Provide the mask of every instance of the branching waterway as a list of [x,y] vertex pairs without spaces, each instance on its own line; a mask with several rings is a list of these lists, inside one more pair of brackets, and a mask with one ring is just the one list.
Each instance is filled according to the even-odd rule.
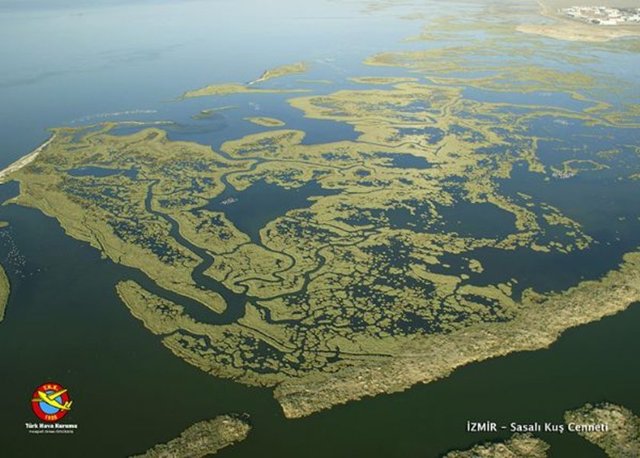
[[[234,322],[244,315],[244,309],[247,299],[245,295],[236,293],[227,288],[221,283],[214,280],[205,274],[214,262],[214,257],[206,250],[190,242],[181,234],[178,222],[167,214],[152,209],[153,189],[157,182],[151,182],[148,187],[147,196],[145,200],[145,207],[148,212],[161,218],[171,225],[170,235],[182,245],[197,255],[201,260],[197,267],[193,269],[192,278],[199,287],[215,291],[222,295],[228,306],[223,314],[216,313],[194,300],[179,295],[178,302],[185,305],[189,314],[195,319],[205,323],[218,324],[226,324]],[[159,295],[175,301],[178,295],[174,294],[167,295],[168,291],[162,290],[156,286],[154,293],[162,291]]]

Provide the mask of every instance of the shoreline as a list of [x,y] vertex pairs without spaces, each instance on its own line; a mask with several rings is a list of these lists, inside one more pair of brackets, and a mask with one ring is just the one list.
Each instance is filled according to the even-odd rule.
[[11,284],[9,279],[3,266],[0,264],[0,323],[3,321],[5,314],[8,301],[11,291]]
[[640,302],[640,252],[631,252],[626,254],[620,267],[611,271],[600,279],[584,281],[568,290],[549,296],[537,296],[534,292],[520,303],[521,313],[513,320],[504,324],[484,324],[464,329],[452,334],[425,336],[405,344],[402,352],[387,360],[347,368],[330,374],[316,373],[301,378],[285,380],[274,388],[274,397],[281,407],[286,418],[300,418],[350,402],[365,398],[405,391],[415,385],[430,383],[447,377],[455,370],[466,365],[519,352],[544,350],[554,344],[566,330],[592,323],[627,310],[632,304]]
[[568,41],[591,42],[606,42],[621,38],[627,38],[640,37],[640,25],[624,25],[606,26],[591,24],[570,18],[561,14],[552,7],[539,0],[538,3],[540,16],[553,21],[553,23],[541,24],[520,24],[516,27],[516,31],[523,33],[544,36],[550,38]]
[[57,134],[53,133],[50,138],[43,143],[30,153],[22,157],[9,165],[5,168],[0,171],[0,184],[6,183],[8,176],[24,167],[34,161],[43,150],[55,139],[56,135]]
[[[0,184],[4,184],[8,181],[7,178],[13,173],[18,171],[35,160],[44,149],[55,140],[57,136],[56,132],[53,132],[51,136],[43,143],[31,152],[15,161],[0,171]],[[171,121],[123,121],[111,122],[107,121],[88,125],[84,127],[111,125],[116,126],[123,125],[144,126],[169,125],[174,123]]]

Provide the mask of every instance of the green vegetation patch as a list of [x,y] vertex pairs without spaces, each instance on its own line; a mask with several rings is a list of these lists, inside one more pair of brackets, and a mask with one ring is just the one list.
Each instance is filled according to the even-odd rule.
[[299,74],[307,72],[309,68],[307,64],[303,62],[299,62],[292,64],[284,65],[271,69],[266,70],[260,77],[253,81],[248,84],[255,84],[278,78],[295,74]]
[[603,403],[596,405],[588,404],[578,409],[565,413],[565,420],[578,434],[599,447],[611,458],[630,458],[638,456],[640,449],[640,418],[627,409],[623,407],[608,403]]
[[222,449],[246,439],[251,429],[247,415],[221,415],[212,420],[203,421],[195,424],[186,429],[180,436],[164,444],[159,444],[140,455],[136,455],[137,458],[159,458],[163,457],[180,458],[199,458],[215,454]]
[[282,121],[274,118],[268,117],[248,117],[244,119],[246,120],[260,126],[267,127],[281,127],[286,124]]
[[285,93],[308,92],[306,89],[262,89],[254,88],[248,85],[237,83],[224,83],[222,84],[213,84],[197,89],[188,91],[183,94],[182,98],[191,98],[207,96],[218,96],[247,93],[251,94],[270,93]]
[[0,267],[0,323],[4,318],[5,312],[10,292],[10,283],[5,271],[1,265]]
[[443,458],[547,458],[550,447],[547,443],[530,435],[521,434],[517,434],[504,442],[482,444],[465,451],[453,451],[446,454]]

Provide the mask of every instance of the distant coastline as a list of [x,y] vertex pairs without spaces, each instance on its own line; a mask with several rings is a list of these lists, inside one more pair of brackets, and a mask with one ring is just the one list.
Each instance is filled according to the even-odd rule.
[[604,42],[620,38],[629,37],[640,37],[640,28],[637,24],[629,23],[613,25],[604,25],[586,22],[571,17],[564,13],[564,8],[556,8],[541,0],[538,3],[541,9],[540,14],[544,17],[553,20],[555,23],[539,24],[522,24],[517,26],[516,30],[523,33],[534,34],[556,39],[570,41],[595,42]]

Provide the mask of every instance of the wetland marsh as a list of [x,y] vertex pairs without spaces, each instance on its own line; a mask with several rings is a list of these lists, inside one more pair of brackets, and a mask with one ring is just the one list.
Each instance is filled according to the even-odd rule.
[[[536,367],[542,372],[551,366],[571,383],[585,383],[583,366],[572,376],[549,358],[573,360],[579,349],[562,352],[561,335],[580,336],[588,347],[590,330],[624,325],[623,314],[638,323],[636,302],[640,301],[640,207],[631,196],[640,192],[640,127],[638,83],[624,68],[607,65],[622,52],[630,66],[638,64],[639,54],[601,44],[571,43],[517,32],[520,20],[538,17],[535,5],[514,13],[497,13],[494,4],[381,5],[378,13],[357,2],[342,11],[360,18],[362,30],[395,24],[372,42],[335,57],[296,55],[295,49],[280,53],[261,70],[219,76],[207,82],[203,75],[173,84],[174,99],[144,119],[110,119],[78,125],[65,120],[48,125],[54,135],[25,162],[5,173],[8,203],[0,215],[12,224],[45,219],[60,245],[71,244],[109,277],[98,289],[109,292],[96,314],[107,317],[112,306],[133,337],[124,337],[118,355],[128,364],[136,360],[137,339],[160,361],[173,360],[175,387],[209,386],[213,400],[235,392],[206,416],[201,409],[181,410],[180,419],[136,443],[133,437],[117,449],[130,454],[176,438],[191,423],[231,412],[248,412],[254,426],[246,441],[220,452],[234,457],[260,449],[269,456],[289,456],[304,437],[314,437],[312,424],[348,423],[363,412],[375,422],[383,409],[400,409],[379,427],[392,430],[386,446],[376,448],[364,426],[349,437],[334,426],[330,430],[346,452],[352,443],[376,456],[403,456],[403,449],[438,457],[451,450],[469,448],[484,438],[463,433],[461,418],[445,421],[450,427],[435,444],[420,444],[422,427],[438,428],[418,411],[409,415],[407,400],[433,406],[438,390],[462,417],[483,408],[498,417],[544,414],[554,416],[607,396],[605,369],[585,385],[583,397],[534,389],[522,393],[521,411],[509,408],[496,387],[509,386],[513,369],[499,369],[537,358],[512,352],[543,350]],[[27,292],[37,277],[17,280],[1,330],[18,340],[27,312],[13,309],[31,303]],[[637,412],[640,400],[628,388],[638,377],[636,368],[620,370],[613,400]],[[549,437],[550,456],[568,449],[599,457],[586,441]],[[630,331],[608,349],[591,348],[602,367],[619,368],[606,355],[620,346],[637,349],[639,342]],[[493,407],[477,398],[475,377],[490,379]],[[543,441],[515,437],[512,446],[534,448],[543,457],[549,448]],[[268,446],[269,437],[287,437],[288,445]],[[546,398],[557,401],[541,411],[533,401]],[[138,375],[141,382],[159,368],[147,367]],[[301,84],[301,75],[327,84]],[[413,35],[399,32],[408,23],[414,25]],[[78,320],[76,330],[96,323]],[[34,229],[13,238],[26,241]],[[318,52],[325,42],[307,45]],[[404,429],[410,420],[423,422]],[[55,267],[55,253],[46,261]]]

